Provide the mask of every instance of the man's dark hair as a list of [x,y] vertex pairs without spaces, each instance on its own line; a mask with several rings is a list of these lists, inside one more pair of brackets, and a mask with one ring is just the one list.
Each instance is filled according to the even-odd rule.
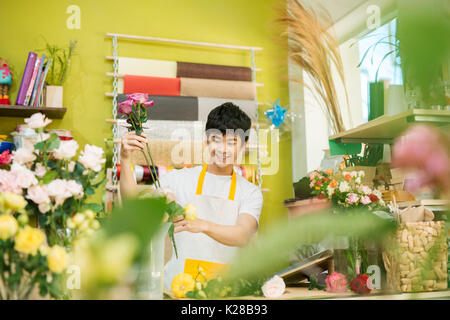
[[241,141],[247,141],[249,136],[249,130],[251,127],[251,120],[247,114],[243,111],[236,105],[230,102],[227,102],[215,108],[209,113],[208,118],[206,124],[206,132],[209,137],[208,132],[215,130],[219,130],[224,136],[227,132],[226,131],[231,129],[238,134],[240,130],[244,135],[244,139]]

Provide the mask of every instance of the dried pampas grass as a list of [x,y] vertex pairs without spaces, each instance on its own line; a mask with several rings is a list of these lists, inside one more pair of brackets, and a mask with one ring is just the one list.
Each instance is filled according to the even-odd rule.
[[[310,89],[318,93],[319,97],[323,102],[326,107],[328,113],[332,131],[338,133],[345,130],[342,118],[330,65],[334,64],[345,89],[343,66],[340,54],[337,40],[328,32],[331,25],[329,16],[324,9],[320,16],[315,12],[311,10],[307,11],[297,0],[287,0],[286,9],[281,17],[277,20],[285,24],[287,29],[281,36],[288,39],[289,57],[294,63],[301,67],[303,71],[307,73],[311,79],[313,85]],[[301,83],[306,86],[304,82]]]

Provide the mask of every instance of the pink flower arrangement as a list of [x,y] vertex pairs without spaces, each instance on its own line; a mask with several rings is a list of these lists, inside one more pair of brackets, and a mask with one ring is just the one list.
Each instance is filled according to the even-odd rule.
[[340,273],[336,272],[334,272],[326,277],[327,292],[328,291],[335,293],[342,293],[346,291],[347,289],[348,284],[346,278],[346,276]]
[[448,133],[444,133],[433,127],[425,125],[414,125],[395,141],[392,152],[393,154],[392,164],[396,167],[415,169],[414,182],[407,184],[411,191],[415,191],[422,186],[436,186],[445,191],[450,192],[450,137]]
[[154,101],[147,101],[148,99],[148,94],[140,93],[132,93],[134,94],[127,95],[127,99],[124,101],[118,104],[119,110],[118,108],[118,113],[120,114],[124,114],[128,115],[132,114],[132,107],[136,105],[136,109],[141,106],[145,108],[149,107],[154,105]]

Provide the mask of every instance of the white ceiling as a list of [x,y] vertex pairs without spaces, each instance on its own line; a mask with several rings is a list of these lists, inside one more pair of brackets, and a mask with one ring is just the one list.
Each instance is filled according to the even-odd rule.
[[325,8],[331,16],[333,22],[337,22],[362,4],[368,0],[300,0],[301,3],[314,9],[319,8]]

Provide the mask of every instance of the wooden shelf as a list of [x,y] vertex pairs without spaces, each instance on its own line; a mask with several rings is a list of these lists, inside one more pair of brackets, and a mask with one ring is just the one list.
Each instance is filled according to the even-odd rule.
[[436,125],[450,125],[450,111],[446,110],[411,109],[406,112],[392,116],[384,115],[380,117],[354,128],[329,137],[330,140],[334,140],[338,143],[392,143],[393,139],[400,135],[411,125],[417,123],[424,123]]
[[66,108],[42,107],[21,106],[19,105],[0,105],[0,117],[28,117],[37,112],[40,112],[44,114],[48,117],[54,119],[62,119],[66,111]]

